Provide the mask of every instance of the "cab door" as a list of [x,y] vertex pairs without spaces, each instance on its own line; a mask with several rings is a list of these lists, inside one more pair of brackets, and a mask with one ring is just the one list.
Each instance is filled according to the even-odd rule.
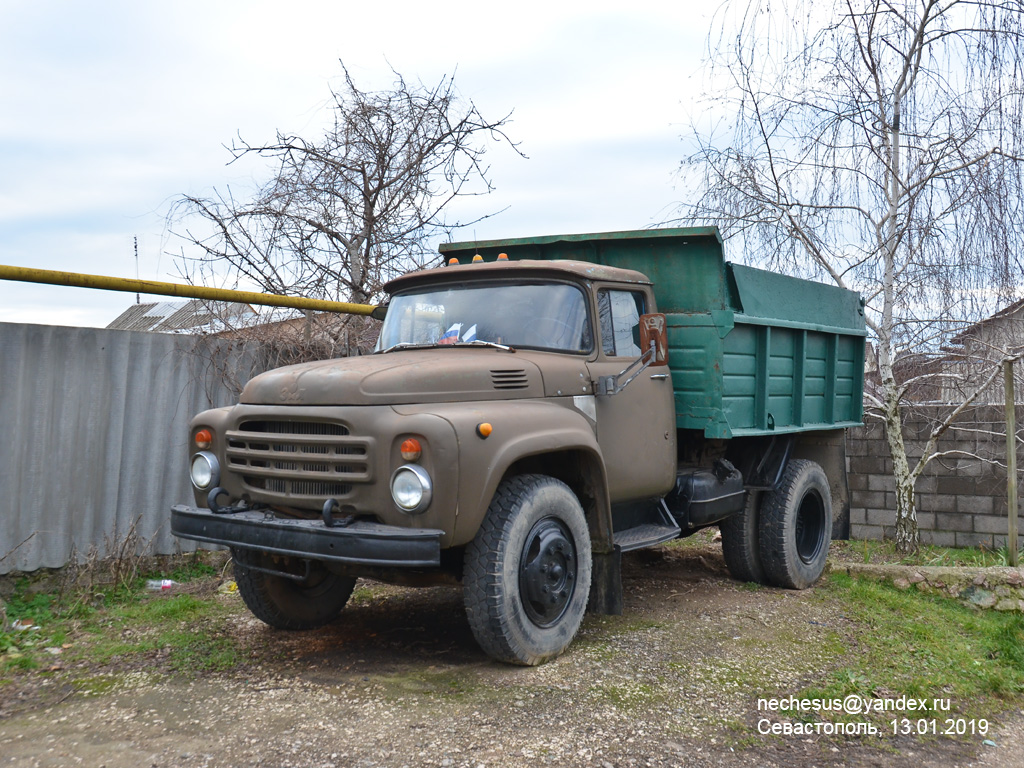
[[[668,366],[646,368],[622,390],[613,395],[596,395],[597,438],[605,460],[612,502],[664,496],[674,485],[676,470],[676,437],[673,386]],[[598,358],[588,365],[591,378],[596,384],[600,377],[618,375],[641,357],[640,338],[640,317],[654,305],[649,292],[641,289],[608,286],[597,288]]]

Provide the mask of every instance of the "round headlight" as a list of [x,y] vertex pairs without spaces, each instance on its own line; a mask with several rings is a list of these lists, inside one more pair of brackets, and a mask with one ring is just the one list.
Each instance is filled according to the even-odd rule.
[[204,451],[193,456],[190,473],[192,484],[199,490],[206,490],[219,483],[220,468],[217,458],[211,453]]
[[407,464],[396,469],[391,480],[391,491],[394,502],[402,511],[411,514],[418,514],[426,510],[430,503],[432,487],[429,475],[421,466]]

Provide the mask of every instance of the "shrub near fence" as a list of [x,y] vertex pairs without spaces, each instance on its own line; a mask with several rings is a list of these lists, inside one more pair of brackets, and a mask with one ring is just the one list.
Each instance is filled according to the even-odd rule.
[[[998,406],[979,406],[967,410],[939,442],[939,452],[956,452],[932,459],[917,482],[916,507],[922,543],[948,547],[1005,547],[1007,528],[1007,494],[1005,424],[1005,410]],[[896,504],[892,465],[883,425],[869,421],[865,426],[848,430],[847,443],[851,497],[851,539],[893,538]],[[920,455],[926,438],[936,419],[946,407],[917,407],[905,425],[905,436],[912,467]],[[1018,425],[1024,412],[1018,405]]]

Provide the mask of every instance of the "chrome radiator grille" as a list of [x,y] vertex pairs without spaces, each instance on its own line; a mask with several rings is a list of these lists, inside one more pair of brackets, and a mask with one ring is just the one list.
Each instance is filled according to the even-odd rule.
[[237,430],[228,431],[226,455],[229,469],[239,474],[248,488],[293,500],[336,498],[351,493],[353,484],[368,482],[370,461],[368,440],[351,436],[349,428],[339,423],[307,421],[252,420],[241,423]]

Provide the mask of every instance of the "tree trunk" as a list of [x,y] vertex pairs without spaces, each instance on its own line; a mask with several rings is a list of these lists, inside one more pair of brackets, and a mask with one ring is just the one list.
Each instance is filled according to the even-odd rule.
[[895,538],[897,552],[909,554],[917,551],[919,544],[919,529],[916,515],[915,492],[915,478],[911,475],[905,453],[900,454],[894,453],[894,476],[896,491],[896,515]]
[[895,380],[892,358],[897,261],[897,226],[902,188],[900,180],[901,145],[900,136],[900,95],[897,91],[894,100],[887,188],[889,197],[888,232],[883,248],[884,265],[882,322],[879,331],[879,372],[882,378],[883,408],[887,439],[893,464],[893,474],[896,492],[896,517],[895,534],[897,551],[905,554],[917,551],[919,540],[914,491],[916,476],[910,469],[903,438],[899,388]]
[[910,468],[902,432],[902,421],[897,391],[891,368],[891,363],[887,360],[885,365],[880,365],[884,389],[883,412],[887,441],[893,464],[892,472],[895,483],[896,504],[895,537],[897,551],[907,554],[917,551],[919,544],[918,520],[916,516],[915,493],[916,476]]

